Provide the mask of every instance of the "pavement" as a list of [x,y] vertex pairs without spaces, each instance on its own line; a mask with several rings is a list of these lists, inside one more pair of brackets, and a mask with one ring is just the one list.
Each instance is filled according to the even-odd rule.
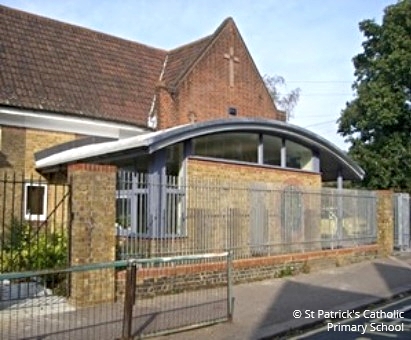
[[[345,266],[326,269],[312,273],[233,286],[235,300],[233,321],[156,338],[160,340],[212,340],[289,338],[296,330],[309,328],[323,323],[328,312],[356,310],[381,303],[390,299],[411,293],[411,252],[402,252],[389,257]],[[302,317],[294,316],[300,312]]]

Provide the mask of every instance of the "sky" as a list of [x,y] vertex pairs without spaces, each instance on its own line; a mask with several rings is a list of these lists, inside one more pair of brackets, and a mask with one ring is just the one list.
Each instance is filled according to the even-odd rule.
[[0,0],[0,4],[88,28],[162,49],[172,49],[213,33],[226,17],[233,17],[261,75],[280,76],[284,77],[288,87],[280,89],[284,94],[298,87],[301,91],[300,98],[289,123],[309,129],[343,149],[348,151],[349,146],[337,132],[337,121],[347,102],[355,97],[351,87],[355,79],[352,58],[363,51],[361,45],[365,39],[357,26],[363,19],[373,19],[380,23],[385,9],[389,5],[394,4],[397,0],[137,0]]

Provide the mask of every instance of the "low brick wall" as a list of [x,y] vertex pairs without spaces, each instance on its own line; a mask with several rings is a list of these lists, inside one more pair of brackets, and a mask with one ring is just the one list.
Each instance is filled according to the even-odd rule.
[[[340,266],[376,258],[379,253],[379,245],[370,245],[353,248],[340,249],[291,254],[243,259],[233,261],[233,283],[243,283],[305,273],[331,267]],[[140,268],[137,273],[137,291],[138,297],[153,297],[157,295],[177,293],[183,291],[210,288],[226,284],[227,280],[226,269],[226,262],[215,262],[211,263],[188,265],[182,265],[170,267]],[[124,270],[116,273],[116,295],[118,299],[124,297],[126,272]]]

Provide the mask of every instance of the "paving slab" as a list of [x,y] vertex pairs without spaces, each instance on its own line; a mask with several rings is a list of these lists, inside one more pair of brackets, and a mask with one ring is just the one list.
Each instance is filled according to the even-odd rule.
[[[174,340],[178,339],[189,340],[268,339],[276,336],[283,337],[285,332],[314,324],[319,322],[324,318],[318,317],[318,311],[323,311],[325,316],[327,311],[342,311],[358,309],[411,291],[411,253],[408,252],[385,258],[339,267],[327,269],[312,273],[234,286],[235,305],[233,321],[199,329],[168,335],[167,339]],[[293,315],[294,310],[302,312],[302,317],[296,319]],[[157,337],[154,339],[163,339],[166,337]],[[305,318],[309,315],[315,318]]]

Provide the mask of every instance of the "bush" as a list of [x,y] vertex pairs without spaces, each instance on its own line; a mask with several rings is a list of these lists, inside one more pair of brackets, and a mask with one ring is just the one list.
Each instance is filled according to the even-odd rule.
[[2,262],[0,267],[2,272],[11,272],[35,270],[61,268],[67,265],[68,259],[68,251],[67,238],[65,234],[56,231],[50,232],[32,227],[27,222],[23,222],[13,219],[9,229],[9,238],[3,241],[2,258]]

